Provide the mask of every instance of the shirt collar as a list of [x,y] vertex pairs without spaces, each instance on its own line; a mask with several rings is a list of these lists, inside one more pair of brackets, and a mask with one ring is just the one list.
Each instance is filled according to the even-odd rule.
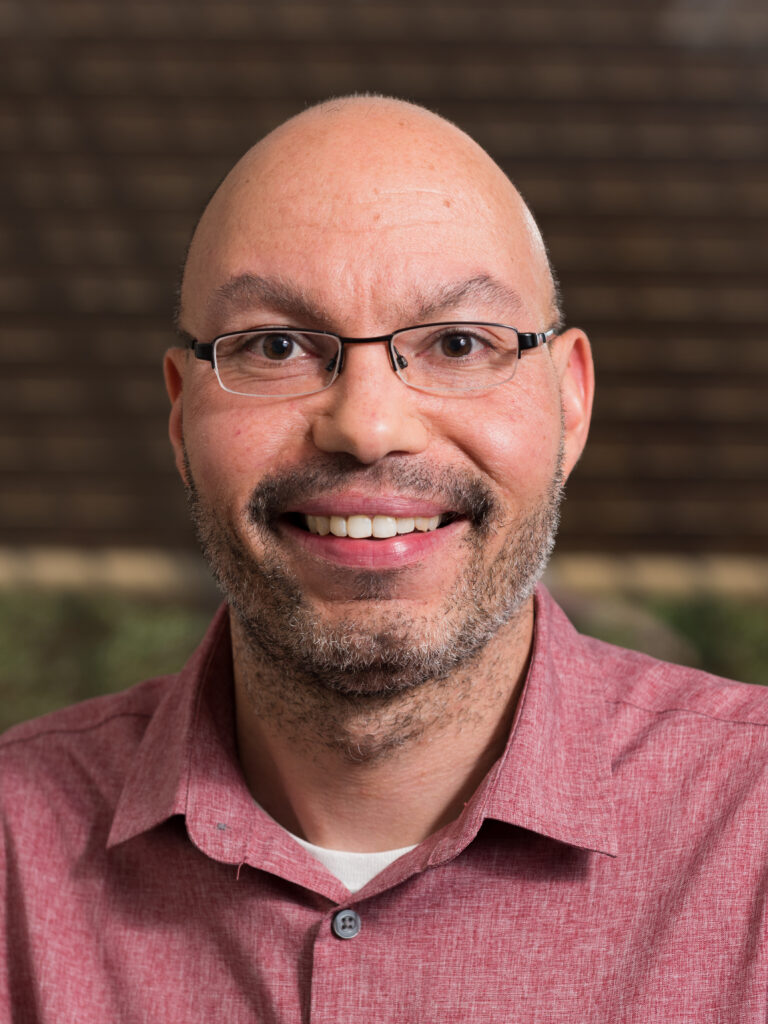
[[[505,751],[468,804],[459,820],[444,830],[429,862],[449,856],[457,841],[469,842],[487,817],[542,834],[565,843],[613,856],[617,853],[609,746],[599,664],[543,586],[536,593],[534,641],[530,666]],[[249,828],[234,834],[226,823],[261,816],[247,788],[236,756],[229,621],[225,605],[218,611],[202,643],[158,705],[140,744],[119,798],[108,841],[109,848],[146,831],[175,814],[185,815],[189,837],[208,855],[228,863],[241,863],[247,858]]]
[[535,600],[535,633],[529,671],[519,702],[506,750],[488,778],[485,794],[478,792],[477,812],[578,847],[615,856],[617,848],[610,745],[600,664],[588,647],[589,641],[579,635],[544,587],[538,587]]
[[215,819],[212,833],[226,859],[236,863],[240,858],[223,842],[227,829],[216,829],[218,824],[232,819],[233,803],[252,809],[253,803],[242,776],[236,754],[233,707],[231,646],[227,606],[221,606],[203,640],[177,678],[171,681],[153,715],[131,764],[117,804],[107,845],[111,847],[151,829],[173,815],[182,813],[187,819],[187,828],[200,809],[201,795],[206,818]]

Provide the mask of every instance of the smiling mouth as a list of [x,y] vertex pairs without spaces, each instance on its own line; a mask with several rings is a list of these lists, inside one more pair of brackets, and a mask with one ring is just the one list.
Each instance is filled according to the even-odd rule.
[[397,517],[386,515],[364,515],[356,514],[348,516],[333,515],[327,516],[298,513],[288,516],[289,520],[293,525],[318,536],[332,535],[339,538],[362,539],[385,539],[416,533],[432,532],[461,518],[458,514],[450,513],[428,517]]

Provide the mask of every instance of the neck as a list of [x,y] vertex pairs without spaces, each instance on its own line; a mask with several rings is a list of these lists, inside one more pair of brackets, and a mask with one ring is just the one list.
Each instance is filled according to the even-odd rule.
[[456,818],[504,748],[529,658],[533,628],[532,599],[471,661],[444,679],[426,681],[414,689],[386,694],[346,695],[286,672],[285,665],[274,663],[249,643],[234,616],[232,624],[238,747],[245,778],[256,801],[282,826],[313,843],[329,848],[365,852],[393,849],[418,843]]

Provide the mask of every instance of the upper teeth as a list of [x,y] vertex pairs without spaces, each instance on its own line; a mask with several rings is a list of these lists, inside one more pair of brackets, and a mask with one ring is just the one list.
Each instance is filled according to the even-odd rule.
[[310,532],[324,536],[330,533],[338,537],[365,538],[371,537],[380,538],[388,538],[417,531],[424,532],[432,531],[438,528],[441,516],[423,517],[395,517],[383,515],[368,516],[362,515],[354,515],[346,517],[338,516],[306,515],[306,522]]

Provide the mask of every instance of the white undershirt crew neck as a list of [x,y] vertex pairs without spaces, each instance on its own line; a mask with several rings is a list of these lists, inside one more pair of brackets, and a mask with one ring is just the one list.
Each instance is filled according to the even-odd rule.
[[302,847],[325,866],[328,871],[341,881],[350,892],[356,893],[374,877],[400,857],[415,849],[415,845],[393,850],[361,853],[333,850],[320,847],[300,838],[289,832],[288,834]]

